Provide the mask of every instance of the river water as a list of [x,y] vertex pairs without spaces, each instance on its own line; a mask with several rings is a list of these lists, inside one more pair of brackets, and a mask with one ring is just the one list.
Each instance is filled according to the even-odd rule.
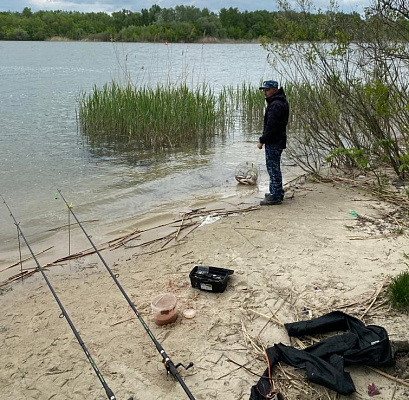
[[[260,190],[267,189],[267,176],[265,171],[263,154],[255,147],[259,132],[243,132],[239,129],[204,153],[180,153],[161,159],[132,165],[114,156],[99,156],[89,148],[78,131],[77,120],[77,100],[80,92],[91,92],[94,85],[101,86],[112,81],[123,82],[127,75],[134,84],[149,85],[184,82],[194,86],[205,82],[216,91],[223,87],[240,85],[244,82],[258,87],[260,81],[272,78],[266,52],[257,44],[170,44],[58,42],[0,42],[0,193],[8,203],[29,240],[34,242],[48,235],[49,230],[67,223],[67,211],[63,202],[55,198],[58,188],[73,205],[81,220],[97,219],[102,226],[126,220],[141,214],[169,209],[179,202],[193,200],[201,196],[210,198],[234,196],[240,190],[234,178],[234,171],[237,165],[244,161],[256,162],[260,167]],[[6,261],[1,253],[8,249],[16,249],[16,230],[5,206],[0,204],[0,263]]]

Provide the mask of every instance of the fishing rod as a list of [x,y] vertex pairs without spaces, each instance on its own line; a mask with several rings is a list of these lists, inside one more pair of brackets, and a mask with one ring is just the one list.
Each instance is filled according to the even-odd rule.
[[[29,244],[14,216],[10,208],[6,202],[2,195],[0,195],[12,218],[13,218],[15,226],[16,226],[19,234],[24,240],[32,256],[36,263],[38,271],[41,273],[48,286],[60,308],[63,315],[67,321],[73,332],[78,342],[82,348],[89,362],[93,368],[97,376],[105,390],[107,396],[109,400],[117,400],[113,392],[105,381],[102,375],[87,349],[79,333],[75,327],[67,312],[61,302],[50,282],[45,273]],[[127,400],[133,400],[133,397],[132,397]]]
[[180,384],[190,400],[195,400],[194,397],[180,375],[177,368],[181,366],[187,370],[194,365],[191,361],[187,367],[181,363],[175,365],[155,337],[140,314],[112,271],[91,239],[73,211],[72,205],[67,202],[62,193],[61,190],[57,189],[61,197],[90,243],[117,286],[125,298],[153,342],[163,359],[162,361],[169,375],[169,372]]

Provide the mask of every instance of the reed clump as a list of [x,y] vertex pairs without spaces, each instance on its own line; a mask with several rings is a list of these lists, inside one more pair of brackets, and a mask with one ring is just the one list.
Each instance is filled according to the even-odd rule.
[[225,134],[225,107],[219,107],[218,98],[208,86],[204,85],[196,90],[191,90],[185,84],[175,87],[169,86],[145,87],[137,88],[129,84],[123,87],[114,82],[105,85],[100,89],[95,86],[91,94],[83,93],[79,100],[79,116],[81,132],[87,137],[91,145],[104,144],[119,148],[130,145],[134,150],[155,150],[179,148],[186,144],[197,147],[208,144],[215,136]]
[[79,100],[79,128],[93,148],[106,148],[119,151],[157,151],[169,149],[191,148],[200,149],[210,146],[216,137],[225,137],[230,130],[240,128],[243,123],[262,126],[264,99],[257,89],[246,83],[236,87],[225,87],[217,95],[206,83],[197,89],[190,89],[185,83],[178,86],[136,87],[130,84],[123,86],[113,82],[100,88],[94,87],[91,94],[82,93]]
[[224,114],[228,115],[228,120],[231,126],[241,130],[243,133],[254,133],[254,131],[261,133],[264,115],[265,103],[263,93],[253,86],[245,82],[244,82],[236,87],[229,86],[223,88],[219,95],[220,102],[224,104],[226,110]]

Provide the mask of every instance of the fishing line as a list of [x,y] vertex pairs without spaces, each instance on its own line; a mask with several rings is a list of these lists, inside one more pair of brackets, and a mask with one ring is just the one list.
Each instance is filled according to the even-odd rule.
[[[105,381],[101,373],[98,368],[87,349],[80,335],[62,304],[39,262],[31,248],[28,242],[14,216],[10,208],[6,202],[2,195],[0,195],[12,218],[17,229],[19,238],[21,236],[26,244],[32,256],[36,263],[38,271],[41,273],[55,299],[59,306],[62,313],[74,334],[78,342],[82,348],[89,362],[93,368],[97,376],[105,390],[107,396],[109,400],[117,400],[114,394]],[[132,396],[131,398],[127,400],[133,400]]]
[[156,348],[162,357],[162,361],[169,375],[169,372],[180,384],[190,400],[195,400],[194,397],[180,375],[177,369],[180,365],[187,370],[194,365],[191,361],[187,367],[180,363],[175,365],[166,353],[149,328],[131,300],[119,282],[116,276],[103,258],[101,254],[89,236],[73,211],[72,204],[68,204],[61,191],[58,188],[58,192],[81,229],[110,275],[132,309],[135,314],[155,345]]

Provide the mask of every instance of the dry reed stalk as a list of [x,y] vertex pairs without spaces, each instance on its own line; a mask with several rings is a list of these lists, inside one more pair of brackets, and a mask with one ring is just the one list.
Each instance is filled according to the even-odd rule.
[[250,343],[253,348],[254,351],[258,354],[264,354],[264,349],[257,344],[251,337],[248,333],[243,321],[241,321],[242,325],[242,331],[245,341]]
[[185,212],[182,216],[182,218],[179,228],[176,233],[175,238],[175,240],[178,240],[178,236],[180,232],[184,222],[184,219],[186,215],[186,214]]
[[110,248],[111,247],[118,247],[129,241],[134,239],[140,236],[139,233],[141,233],[137,230],[134,231],[124,236],[119,238],[113,239],[108,242]]
[[34,269],[31,269],[33,270],[25,270],[17,274],[10,277],[4,281],[0,283],[0,287],[6,286],[7,285],[13,282],[23,278],[28,277],[32,275],[38,270]]
[[367,368],[397,383],[409,388],[409,382],[406,381],[388,374],[385,372],[370,366],[367,366]]
[[250,244],[254,247],[252,248],[257,248],[260,247],[255,245],[247,238],[246,238],[243,234],[236,230],[236,228],[233,228],[234,232],[235,231],[242,237]]
[[142,253],[139,253],[139,255],[151,255],[164,251],[177,247],[183,245],[183,243],[177,243],[171,246],[166,248],[162,248],[157,250],[150,251]]
[[[234,210],[227,210],[220,208],[210,210],[206,210],[202,208],[196,209],[184,214],[180,220],[173,221],[140,231],[136,230],[131,233],[122,236],[100,244],[97,247],[99,252],[108,249],[112,250],[123,245],[136,237],[139,237],[141,233],[167,226],[177,223],[180,223],[178,229],[170,234],[133,246],[132,247],[148,246],[165,239],[170,239],[168,243],[173,239],[179,236],[180,232],[185,229],[192,227],[192,228],[184,237],[191,233],[200,226],[200,217],[206,215],[223,217],[257,210],[261,207],[258,206],[252,206],[242,209],[238,208]],[[42,267],[44,268],[49,267],[65,261],[74,260],[94,254],[96,252],[93,248],[89,248],[82,251],[58,259]],[[22,278],[27,277],[37,272],[37,267],[32,270],[17,274],[1,282],[0,283],[0,288]],[[188,218],[192,221],[188,224],[183,224]],[[36,254],[40,254],[52,248],[51,247]],[[10,268],[12,266],[4,268],[1,272]],[[158,251],[149,252],[149,253],[152,254]],[[174,235],[173,238],[169,236]],[[28,258],[23,261],[29,260]],[[17,266],[20,262],[16,264]]]
[[341,183],[346,183],[349,185],[361,188],[375,197],[382,200],[395,205],[408,211],[409,211],[409,200],[408,196],[404,195],[394,192],[388,190],[383,187],[381,192],[375,185],[367,182],[362,182],[355,180],[343,177],[338,177],[333,176],[329,177],[321,177],[318,179],[322,182]]
[[[31,254],[30,256],[27,257],[1,270],[0,269],[0,273],[17,266],[26,261],[32,258]],[[48,248],[39,252],[35,253],[35,256],[37,256],[46,252],[54,247],[55,246],[52,246]]]
[[251,312],[252,312],[265,318],[269,320],[267,321],[271,321],[280,326],[282,327],[285,325],[282,322],[272,316],[270,316],[270,317],[255,310],[249,309],[247,310]]
[[395,238],[399,237],[401,235],[392,233],[391,234],[387,234],[368,236],[348,236],[348,239],[351,240],[366,240],[371,239],[369,240],[376,239]]
[[135,317],[130,317],[132,318],[127,318],[127,319],[116,322],[110,325],[111,327],[127,322],[135,319]]
[[386,279],[385,279],[380,286],[373,296],[373,298],[369,305],[364,312],[359,318],[360,320],[364,320],[363,319],[368,312],[372,307],[378,298],[379,295],[384,287],[385,283],[386,283]]

